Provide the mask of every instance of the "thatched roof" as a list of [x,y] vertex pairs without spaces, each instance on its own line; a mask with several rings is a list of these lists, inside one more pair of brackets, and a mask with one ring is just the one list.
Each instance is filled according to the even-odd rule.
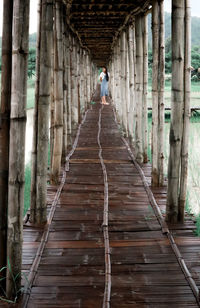
[[68,8],[67,12],[68,18],[68,22],[78,35],[81,41],[83,46],[90,50],[91,55],[94,61],[100,66],[105,64],[111,53],[111,47],[114,39],[118,34],[122,27],[127,23],[132,16],[148,10],[151,4],[151,0],[108,0],[110,1],[102,0],[64,0]]

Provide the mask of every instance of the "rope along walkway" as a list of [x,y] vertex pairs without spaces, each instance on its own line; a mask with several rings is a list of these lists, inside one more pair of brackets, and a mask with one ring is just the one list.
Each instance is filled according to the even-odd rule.
[[103,308],[109,308],[110,306],[111,285],[111,263],[110,254],[109,233],[109,223],[108,218],[109,212],[108,203],[109,193],[108,184],[108,180],[106,168],[102,155],[102,149],[100,140],[101,128],[101,121],[103,106],[102,104],[102,108],[99,109],[99,118],[98,127],[99,127],[97,139],[99,147],[99,156],[101,164],[104,177],[104,203],[103,224],[102,223],[104,239],[105,251],[105,288],[104,295]]

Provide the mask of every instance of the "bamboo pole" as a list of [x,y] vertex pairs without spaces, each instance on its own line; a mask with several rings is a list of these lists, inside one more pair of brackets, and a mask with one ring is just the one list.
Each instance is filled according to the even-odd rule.
[[143,16],[140,15],[136,16],[136,119],[135,134],[136,154],[136,158],[139,163],[143,163],[143,144],[142,123],[142,111],[143,90],[143,47],[142,26],[142,17]]
[[160,24],[159,39],[159,77],[158,75],[159,81],[158,104],[159,129],[158,128],[159,133],[158,148],[158,164],[159,176],[158,180],[159,186],[163,186],[164,182],[164,134],[165,112],[164,96],[165,86],[165,22],[164,17],[165,19],[164,6],[164,0],[161,0],[159,3]]
[[72,121],[71,108],[72,110],[71,103],[72,99],[71,90],[71,47],[72,49],[71,42],[71,36],[67,28],[66,30],[67,34],[66,39],[66,56],[67,74],[67,133],[68,147],[71,147],[72,145],[72,137],[71,139],[72,131]]
[[127,111],[126,92],[126,51],[127,53],[126,44],[126,34],[125,30],[123,30],[121,36],[120,44],[120,48],[121,54],[120,53],[121,59],[121,65],[120,69],[121,83],[120,81],[121,89],[121,94],[122,92],[121,98],[121,102],[120,102],[122,110],[122,121],[124,132],[124,133],[127,137]]
[[89,107],[90,100],[91,96],[90,89],[90,61],[89,54],[87,51],[86,58],[86,68],[87,76],[86,74],[87,82],[87,107]]
[[58,184],[61,164],[63,141],[63,51],[62,30],[63,32],[62,25],[62,8],[63,8],[61,3],[56,2],[55,17],[54,15],[55,23],[55,36],[54,49],[55,47],[54,56],[54,82],[55,90],[54,88],[55,108],[55,114],[54,137],[54,143],[52,163],[51,178],[51,183]]
[[[7,271],[7,277],[6,290],[8,298],[14,298],[16,295],[16,290],[19,290],[21,286],[21,272],[22,250],[23,218],[24,196],[24,180],[25,158],[25,140],[26,118],[27,79],[27,75],[29,38],[29,0],[15,0],[13,8],[13,33],[12,56],[12,75],[11,98],[10,129],[9,175],[8,212],[7,247],[7,260],[8,264]],[[14,281],[13,277],[17,277]]]
[[152,185],[154,186],[158,186],[159,182],[158,177],[159,179],[158,172],[159,174],[158,165],[158,138],[159,140],[158,131],[158,80],[159,58],[159,4],[157,0],[154,0],[152,4],[152,47],[153,53],[152,76]]
[[121,44],[120,37],[117,42],[117,63],[116,67],[117,79],[118,83],[116,84],[117,90],[117,102],[118,114],[120,122],[122,121],[122,99],[121,82],[121,50]]
[[[54,73],[53,66],[52,64],[51,73],[51,93],[50,110],[50,169],[52,169],[52,160],[53,156],[54,140],[54,127],[55,123],[54,122],[55,104],[54,93]],[[54,50],[52,47],[52,59],[54,59]],[[53,37],[53,41],[52,45],[54,45],[54,35]]]
[[153,58],[152,81],[152,186],[162,186],[164,182],[164,93],[165,71],[165,44],[164,21],[164,2],[163,0],[159,2],[155,0],[152,6],[152,26],[153,48]]
[[85,83],[84,78],[84,53],[82,47],[80,50],[80,65],[79,63],[80,67],[80,105],[81,111],[81,115],[82,117],[85,110],[85,106],[84,93],[84,81]]
[[67,34],[65,30],[64,32],[64,20],[62,21],[63,23],[63,70],[64,68],[63,75],[63,137],[62,156],[62,163],[64,163],[67,155],[68,138],[68,134],[67,127],[68,126],[67,121],[67,102],[68,96],[67,89],[68,75],[67,51],[68,53],[67,46]]
[[[13,0],[4,0],[3,7],[3,20],[2,53],[2,61],[1,84],[1,94],[0,117],[0,269],[2,269],[6,266],[7,256],[7,220],[8,198],[9,155],[9,142],[10,120],[10,111],[11,89],[12,65],[12,31],[13,9]],[[5,290],[5,281],[1,281],[1,287]],[[5,277],[5,269],[0,275]]]
[[125,83],[126,81],[125,89],[125,93],[126,111],[126,117],[127,127],[127,131],[126,133],[129,138],[129,123],[128,118],[129,120],[130,104],[130,72],[129,55],[129,33],[128,28],[126,28],[125,37],[125,68],[126,76]]
[[130,97],[130,107],[128,116],[128,120],[129,126],[128,125],[129,133],[129,137],[131,144],[133,143],[135,139],[134,136],[134,131],[135,127],[134,123],[135,103],[135,72],[134,53],[134,46],[135,26],[135,20],[132,20],[130,24],[129,23],[128,31],[129,35],[128,36],[128,46],[129,66],[130,73],[129,77]]
[[75,134],[75,133],[78,123],[78,105],[77,86],[77,69],[76,65],[77,61],[77,50],[76,41],[74,37],[72,35],[71,45],[72,43],[71,52],[71,94],[71,111],[72,129],[72,138]]
[[184,71],[184,10],[185,0],[172,0],[172,109],[171,114],[170,137],[170,152],[168,166],[168,188],[167,199],[166,216],[166,220],[175,224],[178,220],[178,216],[179,204],[178,199],[180,186],[179,185],[179,180],[181,160],[181,146],[183,131],[183,120],[184,94],[184,83],[183,81]]
[[31,186],[31,196],[30,219],[31,222],[37,224],[41,224],[45,223],[47,219],[46,206],[47,181],[48,155],[49,131],[49,117],[50,111],[51,89],[51,82],[52,74],[51,76],[52,58],[52,38],[53,30],[52,26],[53,16],[53,1],[45,0],[41,0],[39,3],[39,11],[38,9],[39,17],[37,47],[37,59],[36,78],[35,99],[33,140],[32,153],[32,163]]
[[77,95],[78,111],[78,122],[80,125],[81,121],[81,100],[80,85],[81,81],[79,80],[81,80],[80,71],[80,46],[78,42],[77,43],[77,64],[76,62],[77,68]]
[[84,60],[85,66],[83,74],[84,74],[84,99],[85,111],[87,108],[87,57],[86,50],[84,50]]
[[143,121],[142,119],[143,125],[142,124],[143,132],[143,157],[144,163],[148,163],[148,153],[147,155],[148,147],[148,112],[147,105],[148,101],[147,97],[148,93],[148,16],[146,13],[143,18],[143,114],[142,112]]
[[178,216],[179,221],[184,222],[185,207],[187,194],[187,188],[188,166],[188,151],[189,137],[190,115],[190,102],[191,80],[191,75],[190,71],[191,63],[191,13],[190,0],[185,0],[185,54],[184,77],[184,104],[183,135],[182,140],[181,163],[180,185],[179,208],[179,218]]

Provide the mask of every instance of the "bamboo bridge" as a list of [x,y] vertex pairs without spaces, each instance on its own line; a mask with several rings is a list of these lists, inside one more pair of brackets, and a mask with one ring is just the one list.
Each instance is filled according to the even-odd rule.
[[[83,0],[38,0],[38,13],[37,54],[31,180],[31,206],[23,220],[24,194],[24,167],[26,112],[28,44],[30,0],[4,0],[0,125],[0,307],[20,307],[24,308],[65,307],[104,308],[117,307],[165,308],[200,307],[200,268],[199,249],[200,239],[194,236],[195,224],[185,211],[188,165],[188,136],[190,116],[190,82],[191,70],[190,0],[172,0],[172,92],[168,176],[164,178],[164,97],[165,63],[164,0],[87,1]],[[152,16],[153,71],[152,76],[152,139],[151,146],[152,164],[148,157],[147,122],[148,110],[147,101],[148,79],[148,14]],[[99,68],[106,65],[110,73],[108,106],[100,105],[100,86],[98,82]],[[50,166],[48,166],[48,154],[50,144]]]

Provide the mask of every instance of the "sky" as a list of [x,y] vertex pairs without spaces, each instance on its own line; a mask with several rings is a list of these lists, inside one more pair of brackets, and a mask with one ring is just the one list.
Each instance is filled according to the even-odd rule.
[[[37,4],[38,0],[30,0],[30,33],[33,33],[37,31]],[[200,1],[198,0],[191,0],[192,16],[196,16],[200,17]],[[2,25],[3,7],[3,0],[0,0],[0,36],[2,36]],[[165,11],[170,12],[171,12],[171,0],[164,0],[165,7]]]

